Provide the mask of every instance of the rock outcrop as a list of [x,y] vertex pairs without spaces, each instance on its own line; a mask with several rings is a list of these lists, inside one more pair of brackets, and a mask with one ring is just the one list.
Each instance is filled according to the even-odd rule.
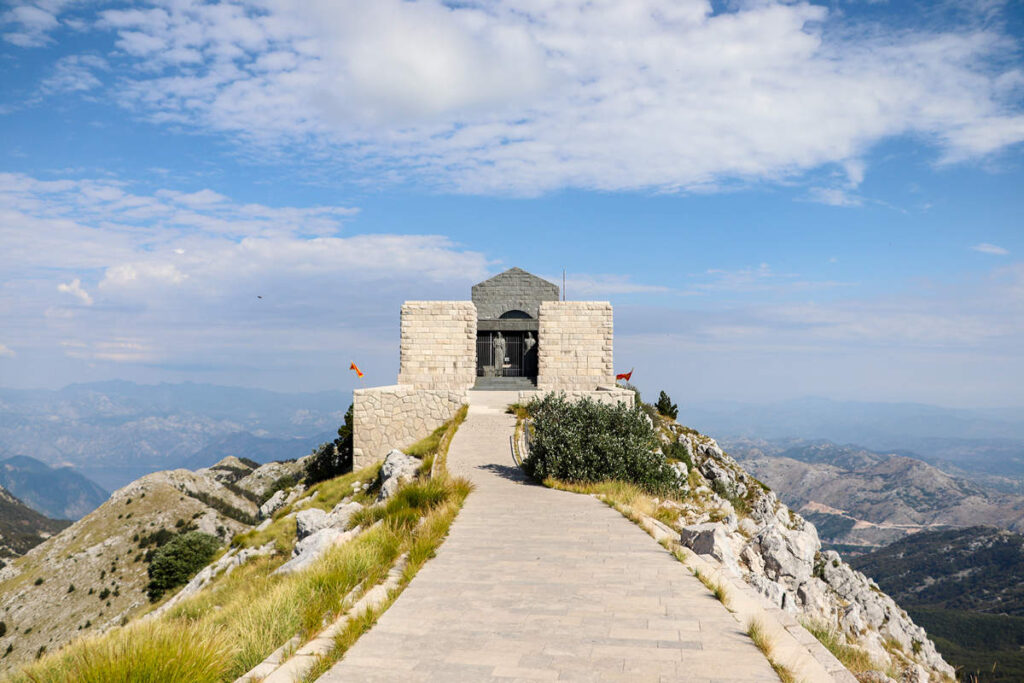
[[938,680],[955,675],[921,627],[871,580],[847,565],[835,551],[823,551],[815,527],[777,500],[775,494],[739,466],[714,440],[673,423],[662,426],[662,440],[683,444],[692,462],[686,486],[689,494],[683,504],[665,500],[659,504],[677,513],[680,543],[699,554],[711,556],[777,606],[806,621],[839,629],[850,644],[866,650],[881,669],[897,669],[905,672],[906,680]]
[[291,558],[274,572],[280,574],[292,573],[308,567],[333,546],[350,541],[359,533],[361,528],[349,529],[350,519],[364,506],[348,497],[339,503],[329,512],[316,508],[303,509],[295,514],[296,534],[297,541],[293,550]]
[[379,479],[380,487],[377,500],[382,501],[389,498],[403,485],[412,481],[416,476],[423,461],[406,454],[399,450],[393,449],[388,453],[380,470]]

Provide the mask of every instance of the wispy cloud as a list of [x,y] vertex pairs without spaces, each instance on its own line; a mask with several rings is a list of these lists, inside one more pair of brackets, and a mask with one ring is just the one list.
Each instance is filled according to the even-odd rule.
[[1008,249],[989,243],[980,243],[971,247],[972,250],[982,253],[993,255],[1005,256],[1010,253]]
[[768,263],[762,263],[757,266],[730,270],[713,268],[707,270],[702,273],[690,275],[691,283],[686,287],[686,291],[705,293],[743,293],[766,292],[787,293],[802,292],[854,286],[855,283],[827,280],[817,280],[804,277],[796,273],[777,273]]
[[16,352],[4,344],[0,343],[0,357],[12,357],[16,356]]
[[864,202],[863,198],[842,188],[829,188],[815,187],[808,191],[808,200],[810,201],[838,207],[857,207],[862,206]]
[[90,307],[93,303],[93,298],[82,288],[80,279],[76,278],[69,283],[62,283],[57,286],[58,291],[69,294],[80,300],[85,305]]

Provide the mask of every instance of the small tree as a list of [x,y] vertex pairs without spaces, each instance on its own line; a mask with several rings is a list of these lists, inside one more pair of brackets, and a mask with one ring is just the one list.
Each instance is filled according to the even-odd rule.
[[659,414],[672,419],[676,419],[678,414],[678,406],[672,402],[669,396],[665,391],[661,391],[656,406]]
[[344,421],[338,430],[338,437],[332,442],[324,443],[315,450],[313,456],[306,465],[305,476],[307,484],[312,484],[350,472],[353,467],[353,406],[350,405],[344,417]]
[[[155,602],[167,591],[188,582],[196,573],[210,562],[220,545],[219,539],[211,535],[196,531],[192,531],[175,537],[155,552],[148,571],[150,578],[148,594],[151,600]],[[101,592],[101,599],[105,598]]]

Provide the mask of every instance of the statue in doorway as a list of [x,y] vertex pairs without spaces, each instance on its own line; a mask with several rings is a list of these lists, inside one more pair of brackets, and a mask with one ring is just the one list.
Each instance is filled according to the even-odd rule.
[[524,355],[528,354],[531,350],[536,344],[536,340],[533,338],[532,332],[527,332],[526,340],[525,338],[524,343]]
[[503,368],[505,360],[506,346],[506,341],[499,331],[492,340],[493,362],[495,368]]

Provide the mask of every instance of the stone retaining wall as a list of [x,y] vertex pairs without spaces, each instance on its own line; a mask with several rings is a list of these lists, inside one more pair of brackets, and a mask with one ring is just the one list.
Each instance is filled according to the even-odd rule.
[[354,390],[353,395],[353,439],[354,469],[359,469],[380,460],[392,448],[404,448],[427,436],[435,429],[451,418],[468,399],[466,390],[434,389],[417,389],[408,385],[392,385]]
[[605,302],[567,302],[545,301],[540,304],[538,346],[538,390],[593,391],[600,385],[614,385],[613,353],[613,316],[611,303]]
[[477,311],[473,303],[466,301],[408,301],[403,304],[401,311],[401,334],[399,384],[422,389],[450,389],[463,390],[472,386],[476,379],[476,355]]
[[[612,405],[623,401],[629,407],[634,406],[635,393],[630,390],[618,388],[599,388],[598,390],[592,391],[575,390],[555,392],[564,394],[569,400],[577,400],[588,397],[595,401]],[[552,391],[527,391],[519,391],[518,403],[525,404],[533,398],[540,398]]]

